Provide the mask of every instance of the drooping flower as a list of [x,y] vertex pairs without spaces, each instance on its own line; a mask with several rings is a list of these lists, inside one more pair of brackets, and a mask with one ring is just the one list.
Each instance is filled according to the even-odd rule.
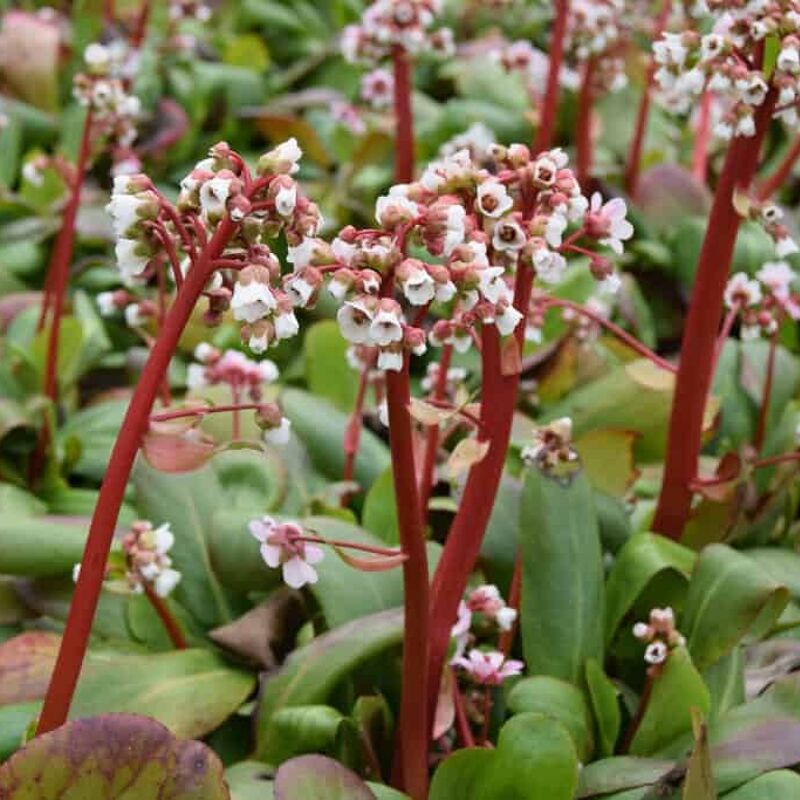
[[324,556],[323,550],[314,544],[303,541],[303,529],[298,523],[292,522],[279,523],[266,516],[260,519],[251,521],[248,527],[252,536],[260,542],[260,552],[266,564],[272,568],[281,568],[284,582],[290,587],[298,589],[307,584],[315,584],[318,580],[318,574],[313,565],[323,560]]
[[523,661],[507,659],[501,651],[485,651],[477,649],[471,649],[467,655],[456,658],[451,663],[463,669],[474,682],[484,686],[500,686],[508,678],[521,674],[524,667]]

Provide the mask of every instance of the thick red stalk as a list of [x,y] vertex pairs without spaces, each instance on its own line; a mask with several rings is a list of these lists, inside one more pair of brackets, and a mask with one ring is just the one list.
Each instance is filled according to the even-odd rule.
[[[652,93],[657,64],[654,58],[651,54],[646,72],[644,88],[638,111],[634,133],[630,146],[625,177],[625,186],[628,193],[632,198],[636,198],[639,180],[642,155],[652,97]],[[671,0],[664,0],[653,34],[653,41],[660,39],[668,20],[671,8]]]
[[[510,436],[519,383],[519,374],[504,375],[502,369],[500,336],[494,326],[485,325],[482,332],[482,376],[481,423],[490,446],[486,456],[470,470],[460,505],[450,530],[432,585],[429,671],[428,676],[428,725],[432,726],[439,685],[450,638],[450,631],[456,619],[458,606],[479,553],[481,544],[500,483]],[[530,268],[519,266],[515,288],[514,307],[526,314],[529,305],[534,274]],[[525,325],[521,322],[514,333],[520,352],[523,345]]]
[[701,443],[704,412],[712,378],[717,336],[722,314],[722,300],[741,218],[733,204],[734,191],[749,187],[757,168],[760,148],[769,125],[775,101],[775,93],[772,89],[757,113],[755,136],[736,138],[729,147],[717,187],[704,240],[698,260],[694,287],[685,326],[670,423],[663,483],[653,525],[654,530],[674,540],[679,540],[689,514],[692,497],[691,484],[696,476]]
[[585,63],[578,101],[578,112],[576,138],[576,177],[582,186],[588,185],[593,158],[592,153],[592,108],[594,96],[592,84],[595,62],[594,57],[590,57]]
[[[434,474],[439,443],[440,433],[438,425],[431,425],[427,431],[423,463],[419,486],[420,506],[424,524],[427,520],[428,506],[434,481]],[[452,356],[452,345],[445,345],[442,350],[436,384],[434,388],[433,400],[441,400],[445,397],[447,385],[447,374],[449,370]]]
[[86,651],[105,573],[107,561],[122,501],[142,436],[146,432],[152,407],[181,335],[202,292],[208,279],[212,259],[221,253],[236,227],[227,217],[219,225],[211,242],[188,274],[184,284],[166,318],[162,329],[138,382],[110,457],[106,473],[92,519],[79,574],[57,658],[38,723],[37,734],[45,733],[63,725],[67,717]]
[[405,49],[398,45],[393,49],[394,83],[394,105],[395,119],[397,131],[396,146],[395,176],[398,183],[408,183],[413,180],[414,162],[414,149],[413,116],[411,101],[412,87],[410,58]]
[[706,179],[709,143],[711,134],[711,105],[713,97],[711,92],[707,91],[702,95],[699,111],[698,123],[696,128],[692,162],[692,173],[699,182],[705,183]]
[[427,691],[429,585],[426,549],[416,481],[411,418],[409,411],[410,395],[407,355],[401,372],[387,371],[386,378],[392,469],[401,547],[408,557],[403,566],[405,627],[403,647],[402,684],[399,730],[399,750],[403,788],[415,800],[426,800],[428,784],[428,725],[425,702]]
[[800,155],[800,138],[799,136],[773,174],[768,177],[758,189],[758,196],[760,200],[767,200],[777,191],[778,191],[790,175]]
[[187,644],[179,624],[169,609],[168,605],[154,590],[149,584],[145,583],[144,590],[147,598],[163,625],[174,647],[180,650],[187,648]]
[[539,126],[534,142],[534,155],[551,148],[557,118],[560,80],[560,76],[563,60],[565,35],[569,10],[569,0],[555,0],[555,16],[550,43],[548,77],[540,115]]
[[58,392],[57,379],[57,365],[61,323],[68,284],[70,266],[74,249],[75,235],[75,226],[85,174],[91,150],[91,138],[92,116],[90,110],[86,115],[70,195],[54,246],[48,269],[45,306],[39,322],[39,330],[43,329],[46,322],[46,312],[49,313],[49,328],[44,377],[44,392],[51,400],[56,401]]
[[[365,366],[361,373],[353,411],[348,422],[344,437],[343,447],[345,454],[345,462],[343,472],[343,481],[348,482],[353,480],[355,462],[359,447],[361,435],[363,411],[366,394],[369,383],[369,374],[372,366]],[[347,505],[349,497],[345,494],[342,498],[342,505]]]

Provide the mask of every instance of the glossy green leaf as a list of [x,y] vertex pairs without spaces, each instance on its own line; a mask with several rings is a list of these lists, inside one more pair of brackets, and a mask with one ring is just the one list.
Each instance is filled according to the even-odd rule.
[[737,647],[703,671],[703,679],[709,689],[711,700],[711,711],[712,717],[716,717],[732,708],[745,702],[745,689],[744,656],[743,647]]
[[339,711],[327,705],[310,705],[284,708],[276,712],[272,719],[273,735],[266,743],[264,755],[265,761],[276,766],[296,756],[314,752],[329,753],[336,739],[337,732],[344,717]]
[[230,800],[273,800],[274,796],[273,788],[274,770],[270,767],[261,762],[249,761],[244,761],[229,767],[225,772],[225,779],[230,791]]
[[526,473],[520,512],[520,529],[523,558],[521,618],[520,626],[526,665],[529,673],[550,675],[575,683],[582,679],[585,661],[591,657],[602,661],[604,596],[602,560],[598,528],[591,487],[583,473],[575,473],[568,483],[549,477],[533,467]]
[[312,800],[375,800],[375,795],[357,775],[332,759],[317,755],[304,755],[288,761],[279,768],[275,777],[274,788],[275,800],[298,800],[303,797]]
[[606,584],[606,621],[605,636],[606,644],[610,644],[617,629],[625,616],[648,585],[657,578],[672,580],[684,585],[692,570],[697,556],[692,551],[664,537],[648,533],[641,533],[633,536],[618,553]]
[[0,707],[0,764],[9,757],[23,745],[27,737],[28,730],[38,717],[41,707],[40,702],[35,701]]
[[70,723],[31,741],[0,767],[0,796],[7,800],[134,800],[159,797],[165,800],[225,800],[228,794],[223,781],[222,766],[214,752],[197,741],[179,741],[163,726],[151,719],[130,714],[109,714]]
[[274,732],[274,716],[282,708],[325,703],[338,683],[362,662],[398,644],[402,637],[402,613],[396,609],[357,619],[316,638],[308,644],[293,651],[279,670],[268,677],[264,683],[259,703],[256,734],[256,756],[263,758]]
[[80,445],[78,457],[70,466],[71,473],[97,481],[102,480],[109,460],[111,450],[121,427],[123,418],[128,404],[127,400],[113,400],[91,405],[69,416],[64,425],[59,428],[57,440],[62,448],[70,440],[76,440]]
[[647,708],[630,746],[630,754],[635,755],[652,755],[682,734],[692,728],[692,708],[707,716],[710,709],[710,695],[685,648],[678,647],[671,652],[661,674],[655,679]]
[[323,320],[313,325],[308,331],[304,340],[305,374],[308,387],[315,396],[328,400],[339,410],[349,413],[353,412],[359,381],[359,374],[347,364],[346,355],[349,344],[341,335],[338,324],[332,320]]
[[585,677],[588,696],[598,733],[598,748],[601,756],[606,757],[613,755],[615,744],[619,734],[621,722],[621,715],[616,688],[595,659],[589,658],[586,663],[586,673]]
[[589,762],[594,749],[593,722],[589,708],[582,692],[571,683],[547,676],[542,675],[522,679],[515,684],[509,693],[507,702],[510,710],[516,714],[523,712],[537,712],[552,718],[561,723],[571,736],[580,762]]
[[776,582],[754,562],[746,556],[724,545],[710,545],[701,553],[690,582],[682,625],[693,660],[703,670],[728,653],[742,638],[758,639],[767,633],[787,604],[789,597],[788,589]]
[[520,507],[522,491],[522,485],[520,481],[507,475],[503,476],[481,546],[481,564],[489,581],[501,587],[502,591],[506,592],[511,582],[520,541]]
[[[345,461],[343,439],[348,420],[348,414],[335,408],[325,400],[300,390],[285,388],[281,395],[281,406],[286,417],[291,420],[293,430],[307,446],[315,467],[331,480],[341,480]],[[366,491],[390,464],[389,449],[375,434],[365,429],[362,434],[354,471],[355,479]]]
[[389,467],[375,480],[365,498],[362,518],[363,526],[386,544],[395,545],[399,543],[399,531],[393,479],[391,467]]
[[482,800],[572,800],[577,785],[578,773],[578,762],[570,735],[559,722],[538,713],[523,713],[515,716],[502,727],[495,751],[472,749],[459,751],[441,764],[434,775],[430,792],[430,800],[452,800],[456,798],[474,798]]
[[670,760],[624,756],[603,759],[587,765],[581,770],[578,789],[576,796],[579,800],[584,798],[613,796],[618,797],[615,793],[639,787],[648,787],[662,780],[675,769],[675,762]]

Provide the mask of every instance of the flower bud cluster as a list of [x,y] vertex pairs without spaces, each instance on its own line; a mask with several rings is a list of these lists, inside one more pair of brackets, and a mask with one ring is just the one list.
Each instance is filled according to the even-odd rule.
[[685,645],[685,638],[676,630],[674,612],[670,607],[665,608],[655,608],[651,610],[648,622],[637,622],[633,627],[633,635],[639,640],[647,644],[644,656],[645,662],[650,665],[650,670],[659,670],[666,661],[670,651],[674,649]]
[[[710,0],[707,5],[713,20],[711,32],[704,34],[689,30],[681,33],[665,33],[653,47],[654,57],[659,66],[655,78],[671,99],[671,105],[678,111],[687,112],[694,104],[695,99],[705,91],[712,91],[723,103],[724,111],[714,128],[715,134],[723,139],[754,136],[756,128],[755,114],[771,94],[776,107],[772,114],[794,127],[800,123],[797,108],[800,89],[800,3],[795,0],[753,0],[733,3]],[[767,38],[777,41],[778,53],[773,67],[766,73],[761,55]]]
[[223,384],[230,387],[232,395],[258,402],[263,398],[263,385],[276,381],[279,376],[278,368],[271,360],[265,359],[258,362],[249,359],[241,352],[234,350],[221,351],[205,342],[196,347],[194,354],[197,363],[189,364],[187,375],[187,385],[190,390],[196,390],[211,386]]
[[522,449],[521,456],[525,464],[538,466],[546,471],[552,471],[564,464],[570,464],[577,461],[579,457],[572,443],[572,419],[565,417],[553,421],[535,429],[533,436],[534,440],[533,444]]
[[91,114],[92,129],[91,139],[94,144],[100,141],[112,142],[123,148],[129,148],[137,137],[136,122],[141,113],[141,104],[137,97],[129,93],[127,86],[136,69],[136,55],[123,42],[116,42],[106,45],[92,42],[84,52],[85,70],[75,76],[73,83],[73,94],[80,104],[86,107]]
[[391,56],[393,48],[398,46],[412,54],[428,52],[447,57],[454,52],[453,32],[447,27],[436,27],[437,18],[443,10],[443,0],[377,0],[364,11],[360,24],[348,25],[343,31],[340,44],[343,56],[351,63],[376,63]]
[[181,573],[172,568],[172,561],[168,554],[174,544],[175,538],[167,522],[156,528],[148,521],[138,521],[133,523],[130,532],[123,538],[122,545],[127,567],[126,576],[130,589],[136,593],[142,593],[146,585],[150,585],[158,596],[166,598],[181,580]]
[[[450,344],[460,353],[469,349],[480,325],[494,325],[502,336],[512,335],[524,316],[513,304],[512,280],[519,264],[531,269],[543,284],[559,283],[566,269],[569,252],[590,253],[590,270],[601,283],[615,289],[616,280],[609,259],[576,246],[580,238],[592,239],[618,253],[633,233],[622,199],[603,204],[599,194],[587,202],[561,150],[551,150],[533,159],[525,145],[493,146],[489,165],[478,165],[465,149],[430,165],[416,183],[395,186],[376,203],[377,229],[344,228],[330,246],[319,240],[306,240],[301,247],[305,256],[299,262],[325,264],[332,277],[327,288],[342,305],[337,316],[343,336],[354,345],[378,347],[377,369],[401,370],[406,350],[420,356],[428,343],[434,346]],[[426,328],[421,325],[432,305],[438,317]],[[575,229],[565,240],[564,235],[570,225]],[[413,245],[414,257],[407,255]]]
[[750,278],[746,273],[737,273],[731,277],[725,289],[724,298],[726,307],[732,311],[737,311],[741,322],[741,336],[744,341],[758,338],[762,335],[770,336],[777,331],[782,319],[788,317],[794,320],[800,319],[800,293],[791,290],[797,276],[786,261],[766,262],[756,273],[754,278]]

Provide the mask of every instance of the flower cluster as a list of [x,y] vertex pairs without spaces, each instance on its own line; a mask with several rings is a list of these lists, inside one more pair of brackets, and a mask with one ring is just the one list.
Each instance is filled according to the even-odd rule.
[[211,17],[211,7],[201,0],[170,0],[168,14],[170,21],[174,23],[189,20],[195,20],[199,22],[208,22]]
[[279,376],[278,368],[272,360],[265,359],[258,362],[251,360],[239,351],[233,350],[221,351],[206,343],[201,343],[195,348],[194,355],[197,363],[189,364],[187,375],[187,385],[189,389],[194,390],[213,385],[226,384],[231,388],[232,395],[242,398],[246,397],[255,402],[262,398],[264,384],[276,381]]
[[519,74],[531,96],[536,99],[540,99],[544,94],[549,72],[549,58],[547,54],[535,47],[528,40],[520,40],[512,42],[505,42],[499,47],[494,48],[490,53],[491,58],[499,63],[506,71]]
[[489,687],[500,686],[507,679],[522,674],[524,663],[518,660],[507,658],[502,652],[493,650],[483,650],[475,648],[469,651],[465,656],[461,656],[453,660],[452,664],[462,669],[473,682],[482,686]]
[[168,522],[154,528],[150,521],[138,521],[133,523],[130,532],[123,538],[122,545],[127,567],[126,576],[129,586],[134,593],[142,593],[146,585],[150,585],[158,596],[165,597],[170,594],[181,579],[181,573],[172,568],[172,561],[168,554],[174,544],[175,539]]
[[259,541],[261,555],[267,565],[272,568],[281,568],[284,582],[290,587],[298,589],[307,584],[315,584],[318,580],[318,574],[312,565],[320,562],[324,557],[323,550],[314,544],[304,541],[304,530],[298,523],[292,522],[280,523],[266,516],[258,520],[254,520],[249,523],[249,530],[253,537]]
[[[108,209],[117,237],[116,259],[126,285],[146,283],[155,270],[167,267],[178,289],[191,270],[199,265],[208,279],[204,294],[210,303],[204,319],[208,325],[218,324],[229,307],[241,327],[242,338],[256,354],[281,340],[293,336],[300,330],[294,307],[312,305],[323,277],[312,267],[284,276],[279,262],[267,243],[282,233],[289,246],[289,260],[300,259],[303,242],[316,235],[322,222],[317,206],[303,195],[292,176],[297,172],[302,152],[293,138],[262,156],[253,176],[241,158],[225,142],[212,147],[209,157],[198,163],[182,183],[176,207],[166,200],[145,175],[117,176]],[[229,227],[224,252],[208,254],[211,238],[223,222]]]
[[510,631],[517,617],[517,610],[507,606],[501,595],[497,586],[489,584],[479,586],[468,593],[467,597],[459,606],[458,622],[453,629],[453,635],[458,638],[467,633],[473,624],[473,614],[479,614],[480,618],[488,620],[497,626],[498,630],[505,632]]
[[[330,246],[318,239],[307,239],[290,254],[300,279],[316,265],[314,279],[305,281],[307,295],[319,287],[319,268],[331,274],[328,289],[342,304],[337,316],[343,336],[352,344],[378,348],[377,369],[401,370],[406,350],[419,355],[430,345],[451,344],[459,353],[469,349],[480,325],[494,325],[502,336],[512,335],[524,316],[514,305],[512,287],[515,270],[521,265],[532,270],[543,284],[559,283],[567,267],[566,255],[575,252],[590,256],[590,272],[610,290],[618,284],[609,259],[576,244],[581,239],[594,240],[618,254],[634,230],[626,218],[626,204],[618,198],[604,204],[598,195],[586,201],[562,151],[553,149],[533,159],[525,145],[491,147],[491,163],[478,165],[465,149],[430,165],[416,183],[395,186],[376,202],[377,229],[344,228]],[[432,305],[439,318],[427,329],[420,325]],[[407,255],[410,245],[415,247],[415,258]]]
[[137,135],[135,124],[141,112],[141,104],[137,97],[129,93],[127,86],[137,67],[136,55],[120,40],[107,45],[91,43],[84,52],[85,70],[74,77],[73,94],[80,104],[86,107],[91,114],[93,142],[103,141],[115,143],[124,149],[131,146]]
[[439,158],[444,160],[460,151],[466,150],[469,154],[470,159],[479,165],[489,158],[494,144],[497,140],[495,133],[482,122],[477,122],[472,124],[465,130],[442,144],[439,150]]
[[744,340],[756,339],[763,334],[769,336],[776,332],[783,318],[788,317],[794,320],[800,319],[800,294],[791,290],[796,276],[789,264],[783,261],[765,263],[756,273],[754,278],[750,278],[746,273],[737,273],[731,277],[725,289],[724,300],[727,308],[738,313],[741,323],[741,335]]
[[565,85],[574,87],[580,82],[580,74],[591,68],[589,76],[593,92],[617,91],[627,84],[622,48],[630,29],[630,18],[631,10],[625,0],[574,0],[570,5],[565,44],[565,59],[572,71],[566,70],[561,74],[561,82]]
[[537,428],[534,432],[534,444],[522,448],[521,455],[523,461],[530,465],[536,465],[547,471],[552,471],[564,464],[570,464],[577,461],[579,457],[572,444],[572,419],[564,417]]
[[651,669],[660,669],[665,662],[671,650],[685,645],[685,638],[676,630],[674,614],[670,607],[652,609],[649,616],[649,622],[637,622],[633,627],[633,635],[639,640],[647,644],[644,659]]
[[[670,103],[675,110],[685,112],[694,105],[695,98],[708,90],[723,102],[724,110],[713,131],[722,139],[753,136],[756,130],[755,113],[766,101],[774,104],[773,114],[794,126],[800,122],[797,110],[800,73],[800,4],[795,0],[780,2],[764,2],[760,0],[732,3],[713,0],[706,3],[714,21],[711,32],[703,34],[690,30],[680,33],[666,33],[653,46],[654,57],[659,66],[655,79],[670,98]],[[759,55],[768,36],[778,41],[778,53],[773,69],[766,71]]]
[[360,24],[346,26],[341,38],[341,49],[346,60],[352,63],[376,63],[391,56],[393,48],[398,46],[410,53],[431,52],[448,57],[454,50],[453,34],[449,28],[439,27],[434,29],[437,18],[442,12],[443,0],[377,0],[364,11]]

